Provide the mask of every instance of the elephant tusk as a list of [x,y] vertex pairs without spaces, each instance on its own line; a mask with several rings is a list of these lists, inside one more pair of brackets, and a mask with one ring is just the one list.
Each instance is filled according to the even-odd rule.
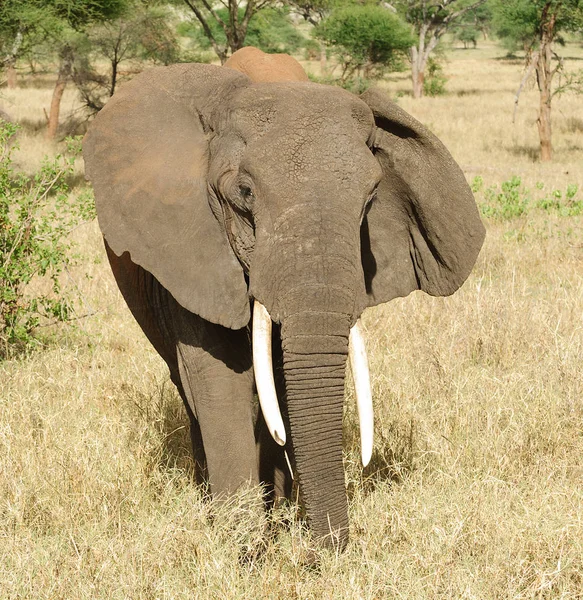
[[370,382],[370,377],[366,350],[359,320],[350,330],[349,345],[349,358],[355,386],[355,392],[360,427],[362,464],[365,468],[370,461],[372,454],[374,430],[374,423],[372,397]]
[[252,335],[253,362],[255,378],[259,401],[266,424],[275,442],[281,446],[286,444],[286,434],[280,411],[274,382],[271,350],[272,346],[271,336],[272,332],[272,321],[267,309],[255,299],[254,305]]

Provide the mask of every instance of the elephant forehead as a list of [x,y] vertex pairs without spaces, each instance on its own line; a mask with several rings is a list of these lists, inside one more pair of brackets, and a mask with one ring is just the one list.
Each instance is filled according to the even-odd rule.
[[274,131],[283,135],[283,131],[293,131],[299,134],[307,129],[323,132],[343,128],[347,128],[366,136],[374,124],[373,116],[367,105],[351,93],[335,87],[307,82],[286,82],[284,83],[258,83],[241,90],[233,104],[230,116],[233,123],[240,128],[244,136],[263,135]]
[[297,183],[321,184],[359,187],[378,177],[379,168],[366,144],[373,127],[373,116],[367,105],[345,90],[308,82],[302,83],[258,84],[241,91],[232,114],[233,122],[246,143],[246,151],[241,166],[251,174],[256,176],[266,184],[270,181],[279,184],[286,180]]

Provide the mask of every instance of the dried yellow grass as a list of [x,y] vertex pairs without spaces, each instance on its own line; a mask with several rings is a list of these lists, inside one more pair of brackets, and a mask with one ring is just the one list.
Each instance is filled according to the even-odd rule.
[[[352,538],[345,554],[322,553],[319,569],[308,569],[304,562],[311,541],[288,507],[275,514],[277,536],[266,538],[255,490],[244,491],[228,505],[213,507],[193,481],[186,417],[164,367],[125,308],[106,263],[95,222],[74,232],[85,258],[70,274],[83,293],[86,318],[53,332],[45,348],[27,358],[0,363],[0,598],[75,598],[320,599],[581,598],[583,594],[583,378],[581,366],[583,351],[583,219],[536,210],[508,222],[487,222],[488,237],[473,273],[460,291],[450,298],[431,298],[420,293],[368,311],[365,316],[376,409],[376,439],[372,465],[362,474],[351,385],[347,390],[345,441]],[[520,79],[520,66],[497,60],[502,52],[489,47],[474,58],[473,50],[450,52],[447,65],[449,96],[415,102],[405,96],[398,101],[440,135],[471,178],[479,173],[490,186],[518,173],[530,187],[540,180],[548,190],[583,182],[580,140],[566,124],[580,118],[577,99],[562,98],[555,113],[556,162],[542,167],[518,147],[536,148],[536,93],[523,96],[516,126],[510,124],[514,86]],[[263,547],[262,558],[238,561],[247,547]],[[405,89],[407,82],[401,74],[388,82],[389,90]]]

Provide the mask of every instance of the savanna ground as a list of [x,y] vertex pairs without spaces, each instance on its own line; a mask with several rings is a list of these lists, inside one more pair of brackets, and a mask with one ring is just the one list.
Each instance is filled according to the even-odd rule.
[[[477,203],[506,208],[517,217],[485,219],[488,235],[474,271],[462,289],[450,298],[431,298],[420,293],[365,312],[376,412],[376,440],[372,464],[362,473],[351,385],[347,389],[345,441],[346,478],[350,501],[351,543],[342,555],[322,551],[319,569],[304,566],[310,539],[289,506],[275,513],[277,536],[266,538],[254,492],[243,493],[226,506],[212,506],[193,481],[186,416],[164,366],[126,310],[107,266],[96,222],[89,223],[73,232],[83,259],[69,274],[82,293],[84,319],[50,333],[45,347],[22,359],[0,362],[0,598],[212,599],[558,598],[583,598],[583,216],[565,216],[568,204],[583,200],[583,98],[564,96],[554,102],[554,163],[536,163],[538,144],[536,128],[537,94],[532,88],[522,95],[515,125],[512,121],[513,97],[521,77],[522,61],[505,59],[503,50],[486,42],[479,50],[452,49],[446,54],[447,96],[413,101],[407,94],[410,85],[406,74],[391,75],[385,85],[401,106],[428,125],[444,141],[477,189]],[[43,155],[60,149],[45,142],[39,125],[49,104],[52,81],[28,76],[19,90],[1,90],[5,109],[24,124],[17,159],[31,171]],[[567,68],[583,66],[583,49],[575,44],[566,47]],[[502,183],[515,175],[521,178],[501,200],[496,199]],[[238,561],[247,547],[262,547],[262,558]],[[64,99],[65,114],[76,109],[76,96],[70,89]]]

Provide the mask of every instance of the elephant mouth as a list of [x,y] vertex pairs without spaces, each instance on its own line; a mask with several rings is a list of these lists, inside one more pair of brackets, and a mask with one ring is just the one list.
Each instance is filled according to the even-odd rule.
[[[286,434],[279,406],[273,373],[271,341],[272,337],[272,321],[268,311],[261,303],[255,300],[253,314],[252,340],[253,344],[253,364],[257,390],[260,405],[268,430],[277,444],[284,446],[286,442]],[[360,320],[350,329],[349,344],[349,361],[353,375],[360,431],[362,464],[365,468],[370,461],[372,455],[374,423],[372,398],[368,360],[361,327]]]

